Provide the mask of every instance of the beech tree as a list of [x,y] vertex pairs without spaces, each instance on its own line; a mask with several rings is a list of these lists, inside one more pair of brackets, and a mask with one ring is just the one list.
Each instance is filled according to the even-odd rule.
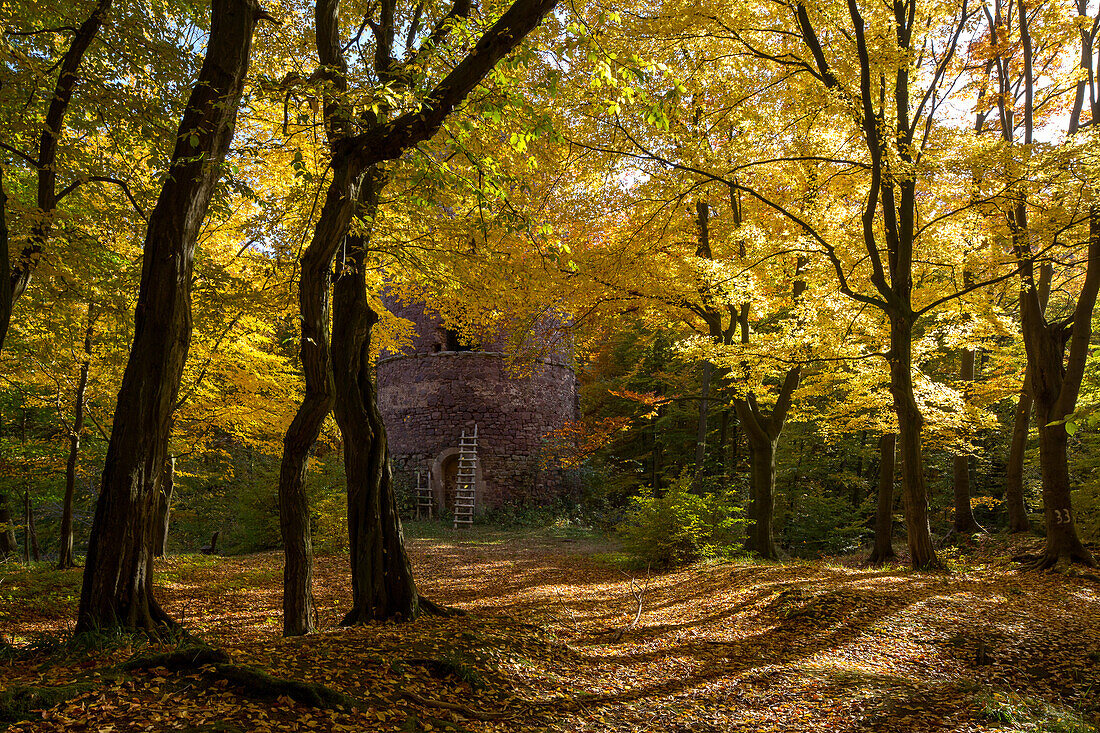
[[156,494],[163,472],[172,413],[191,336],[191,279],[195,244],[232,138],[250,55],[253,31],[258,18],[269,18],[253,0],[214,0],[205,60],[178,129],[168,174],[149,220],[145,241],[141,283],[135,313],[134,339],[121,386],[85,565],[76,631],[118,626],[155,630],[173,622],[153,598],[150,578],[154,546]]
[[[1067,450],[1067,421],[1072,417],[1081,387],[1092,335],[1092,317],[1100,285],[1100,212],[1095,185],[1095,164],[1086,148],[1095,142],[1082,130],[1100,120],[1097,75],[1100,70],[1093,47],[1100,24],[1100,13],[1090,20],[1087,2],[1080,0],[1074,8],[1080,19],[1078,77],[1069,114],[1066,144],[1039,159],[1049,161],[1047,171],[1066,171],[1066,178],[1050,180],[1049,176],[1030,174],[1027,159],[1035,141],[1039,74],[1057,71],[1057,60],[1045,55],[1037,59],[1032,36],[1042,3],[1032,6],[1021,0],[1014,5],[997,3],[988,18],[992,27],[1002,25],[1001,38],[1010,34],[1013,10],[1022,64],[1017,77],[1003,44],[995,57],[999,90],[999,119],[1003,140],[1014,148],[1021,142],[1020,159],[1009,161],[1010,204],[1007,208],[1007,223],[1021,275],[1020,308],[1021,330],[1027,355],[1027,381],[1034,399],[1039,440],[1046,538],[1044,553],[1034,564],[1041,569],[1075,562],[1094,567],[1097,561],[1079,539],[1072,505]],[[1053,258],[1063,236],[1081,237],[1063,264],[1085,269],[1079,290],[1060,313],[1049,302],[1050,277],[1038,263]],[[1081,211],[1067,210],[1067,218],[1049,239],[1036,231],[1031,207],[1038,192],[1030,177],[1047,178],[1048,195],[1063,197],[1071,191],[1081,202]],[[1018,119],[1006,102],[1017,85],[1023,97],[1023,115]],[[1050,115],[1054,94],[1043,89],[1041,114]],[[1054,37],[1043,39],[1042,48],[1061,47]],[[1026,411],[1019,405],[1016,418],[1026,426]]]
[[[363,55],[377,82],[397,90],[410,88],[412,79],[419,79],[424,93],[409,110],[391,117],[392,103],[383,99],[358,116],[346,104],[349,65],[344,55],[337,1],[323,0],[317,3],[315,23],[325,125],[332,174],[309,246],[303,254],[299,291],[301,318],[301,357],[306,394],[285,438],[279,490],[281,526],[286,556],[284,576],[284,634],[307,634],[316,628],[311,586],[312,556],[304,482],[308,453],[334,403],[344,440],[349,502],[349,530],[353,583],[353,607],[344,622],[357,623],[373,618],[415,618],[423,610],[404,549],[392,488],[385,436],[371,383],[370,332],[377,319],[365,294],[365,238],[358,232],[349,241],[348,258],[336,290],[340,306],[333,318],[334,343],[329,341],[329,283],[334,259],[357,214],[368,220],[387,175],[381,164],[396,159],[420,142],[427,141],[492,68],[541,22],[557,0],[516,0],[484,32],[475,45],[434,85],[420,76],[437,65],[437,46],[446,46],[452,33],[472,12],[467,0],[457,0],[429,31],[422,28],[423,4],[410,10],[404,59],[395,56],[394,42],[402,21],[395,3],[383,2],[363,20],[374,39],[373,53]],[[337,378],[333,371],[333,358],[341,359]]]

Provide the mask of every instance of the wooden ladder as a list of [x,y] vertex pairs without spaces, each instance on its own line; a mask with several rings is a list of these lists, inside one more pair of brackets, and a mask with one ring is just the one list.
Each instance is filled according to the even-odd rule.
[[[431,472],[416,471],[416,516],[418,520],[425,519],[432,519],[434,511],[434,497],[431,486]],[[425,484],[422,480],[422,476],[426,476],[427,480]]]
[[472,527],[476,496],[477,448],[477,427],[475,423],[472,434],[468,434],[464,428],[460,438],[454,513],[454,525],[456,529],[461,526]]

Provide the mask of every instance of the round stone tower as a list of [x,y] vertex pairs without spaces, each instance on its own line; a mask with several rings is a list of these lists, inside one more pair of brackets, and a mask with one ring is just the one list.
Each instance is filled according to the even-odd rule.
[[413,345],[400,354],[384,354],[377,366],[378,402],[386,427],[395,476],[405,486],[416,486],[415,472],[429,473],[436,511],[452,510],[457,471],[459,439],[464,429],[470,434],[477,425],[478,451],[476,506],[478,511],[511,503],[547,504],[574,486],[574,476],[546,459],[545,437],[580,417],[575,373],[569,363],[570,353],[563,349],[535,362],[525,377],[509,373],[502,339],[483,339],[476,349],[464,345],[453,331],[446,330],[439,315],[422,304],[387,301],[390,311],[415,323]]

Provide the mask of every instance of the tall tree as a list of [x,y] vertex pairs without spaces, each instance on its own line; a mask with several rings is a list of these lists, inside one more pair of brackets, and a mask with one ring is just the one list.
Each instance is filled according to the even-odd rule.
[[[299,292],[301,319],[301,357],[307,392],[286,436],[280,475],[280,520],[286,557],[284,573],[284,634],[305,634],[316,629],[311,585],[312,555],[304,482],[307,456],[338,393],[341,397],[341,428],[364,438],[360,441],[344,440],[348,470],[349,518],[355,518],[350,534],[355,594],[348,623],[379,617],[415,618],[421,607],[400,537],[400,524],[387,475],[389,468],[381,422],[372,420],[378,409],[370,385],[370,360],[362,357],[374,322],[354,263],[360,255],[350,250],[351,275],[340,288],[342,307],[333,331],[350,340],[336,346],[345,362],[339,374],[340,387],[335,387],[328,333],[330,272],[337,252],[359,210],[360,187],[383,172],[375,168],[433,136],[453,110],[497,64],[538,25],[557,0],[515,0],[452,69],[425,94],[416,107],[386,121],[384,104],[357,118],[344,101],[349,81],[336,0],[319,0],[315,13],[317,49],[327,92],[322,96],[332,175],[310,244],[303,255]],[[379,82],[401,88],[420,73],[472,7],[466,0],[457,0],[430,31],[421,33],[421,8],[410,15],[404,63],[394,56],[394,43],[400,24],[395,2],[382,2],[364,21],[374,36],[374,52],[368,57]]]
[[[29,243],[15,262],[11,261],[6,228],[0,243],[0,264],[4,264],[3,274],[9,281],[0,290],[0,350],[5,342],[14,303],[25,291],[51,229],[50,219],[58,203],[57,180],[58,166],[57,153],[72,98],[80,80],[79,70],[87,51],[99,32],[110,8],[112,0],[98,0],[89,16],[75,31],[66,51],[60,60],[56,84],[48,100],[40,131],[36,155],[30,155],[12,148],[4,146],[35,168],[37,177],[36,198],[38,222],[33,226]],[[6,209],[6,196],[0,195],[0,201]]]
[[[1027,372],[1034,401],[1038,431],[1046,532],[1045,549],[1036,565],[1041,568],[1077,562],[1093,567],[1097,562],[1078,536],[1072,505],[1067,451],[1068,437],[1066,423],[1076,409],[1092,335],[1092,318],[1100,286],[1100,205],[1094,180],[1073,170],[1090,166],[1078,160],[1056,163],[1051,168],[1070,171],[1070,180],[1055,182],[1059,189],[1068,185],[1081,190],[1085,198],[1084,213],[1073,212],[1045,246],[1039,244],[1043,237],[1032,223],[1030,209],[1037,192],[1028,177],[1025,160],[1033,151],[1037,121],[1037,87],[1040,74],[1050,68],[1038,62],[1032,36],[1039,14],[1024,0],[1002,6],[999,2],[987,14],[991,26],[1008,25],[1000,31],[1003,38],[1011,29],[1013,10],[1021,64],[1017,77],[1009,54],[1001,49],[996,61],[1000,89],[998,110],[1004,142],[1019,150],[1019,159],[1010,162],[1008,226],[1022,281],[1020,296],[1021,330],[1027,355]],[[1100,121],[1100,102],[1097,75],[1100,65],[1092,50],[1100,23],[1100,12],[1090,20],[1087,1],[1079,0],[1075,9],[1085,22],[1079,23],[1079,75],[1069,113],[1068,138],[1071,147],[1082,128]],[[1070,299],[1061,317],[1050,308],[1047,283],[1038,263],[1049,256],[1063,232],[1081,232],[1083,256],[1071,264],[1085,271],[1075,299]],[[1014,99],[1016,88],[1023,97],[1023,116],[1017,117],[1007,101]],[[1057,47],[1057,43],[1043,43],[1041,47]]]
[[141,283],[135,314],[135,333],[120,391],[86,560],[76,629],[82,631],[119,625],[154,630],[172,622],[153,597],[150,577],[155,525],[155,501],[167,450],[168,433],[191,336],[191,279],[196,241],[231,141],[249,60],[253,31],[258,19],[268,17],[254,0],[213,0],[211,15],[211,30],[203,65],[180,122],[169,170],[146,231]]

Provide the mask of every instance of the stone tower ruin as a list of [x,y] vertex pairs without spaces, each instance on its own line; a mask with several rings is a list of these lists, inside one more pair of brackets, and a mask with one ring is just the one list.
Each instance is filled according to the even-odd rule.
[[580,416],[576,377],[569,361],[571,354],[563,350],[536,361],[528,376],[518,377],[508,371],[502,339],[487,339],[475,349],[464,345],[453,331],[446,330],[439,315],[421,303],[404,303],[390,300],[386,303],[394,314],[414,322],[416,332],[412,345],[401,354],[384,354],[377,366],[378,402],[386,427],[395,477],[404,486],[416,486],[416,472],[431,472],[431,489],[437,513],[453,510],[461,431],[478,431],[476,498],[477,511],[515,503],[541,505],[549,503],[574,487],[574,476],[546,460],[546,437]]

